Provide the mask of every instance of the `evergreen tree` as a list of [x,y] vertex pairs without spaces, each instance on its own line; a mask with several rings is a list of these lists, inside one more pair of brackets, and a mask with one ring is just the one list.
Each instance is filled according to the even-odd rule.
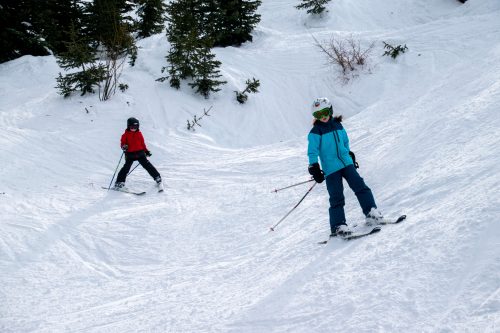
[[0,5],[1,42],[0,47],[4,50],[10,50],[13,46],[20,54],[47,55],[51,51],[56,55],[67,51],[66,44],[70,38],[69,36],[71,24],[78,24],[82,16],[82,6],[78,0],[48,0],[44,1],[30,0],[21,0],[10,4]]
[[212,15],[212,19],[208,19],[208,24],[206,24],[209,33],[214,40],[214,46],[239,46],[244,42],[253,40],[251,33],[256,25],[260,22],[260,15],[255,13],[261,3],[260,0],[214,0],[207,1],[212,3],[212,8],[208,9],[216,12]]
[[138,0],[139,6],[137,13],[139,20],[136,27],[138,34],[138,38],[143,38],[148,37],[154,34],[159,33],[163,30],[165,18],[164,17],[165,10],[165,6],[162,0]]
[[132,38],[130,34],[133,29],[134,23],[131,17],[127,13],[134,7],[132,2],[125,0],[93,0],[92,2],[86,3],[85,18],[83,22],[84,32],[92,39],[94,44],[99,45],[107,49],[113,49],[118,48],[123,50],[127,49],[129,41]]
[[57,58],[58,65],[65,70],[70,70],[79,69],[79,71],[74,71],[63,76],[60,72],[57,80],[59,92],[65,97],[69,97],[73,91],[80,91],[82,96],[88,93],[94,93],[94,87],[99,85],[101,81],[105,79],[105,69],[103,64],[96,63],[96,49],[90,46],[90,41],[80,34],[73,24],[70,29],[69,37],[70,41],[65,43],[67,51],[60,54]]
[[[200,47],[200,40],[197,29],[194,27],[181,38],[175,39],[172,43],[171,48],[166,58],[170,65],[169,73],[172,79],[176,77],[181,80],[194,76],[195,72],[194,64],[193,60],[196,52],[196,49]],[[171,81],[171,86],[174,86]],[[179,87],[177,84],[177,90]]]
[[0,5],[0,62],[8,61],[24,55],[44,56],[49,54],[39,30],[34,25],[34,0],[19,0],[17,1],[3,1]]
[[162,68],[162,73],[167,72],[168,76],[159,78],[158,81],[162,82],[167,79],[172,87],[179,89],[181,80],[193,78],[193,82],[189,84],[197,92],[208,98],[210,92],[221,90],[216,87],[226,82],[216,79],[221,76],[217,67],[221,66],[219,61],[214,60],[215,56],[210,52],[213,42],[204,27],[207,17],[211,14],[207,10],[211,6],[210,1],[190,0],[178,0],[172,2],[166,6],[167,18],[169,24],[167,28],[167,37],[171,47],[166,57],[169,65]]
[[71,39],[70,33],[72,28],[81,26],[81,21],[83,17],[83,6],[76,0],[46,0],[44,1],[34,1],[34,25],[39,28],[41,34],[52,52],[57,55],[68,51],[66,45]]
[[172,2],[166,6],[167,18],[169,24],[166,31],[168,41],[170,42],[170,48],[166,57],[167,61],[169,65],[162,68],[162,73],[167,72],[168,76],[159,78],[157,81],[163,82],[164,80],[169,79],[170,86],[179,89],[181,80],[191,77],[194,73],[190,59],[196,45],[196,41],[198,37],[198,16],[197,11],[199,8],[199,1],[195,0],[180,0]]
[[220,91],[219,86],[228,82],[219,80],[217,79],[222,76],[219,69],[221,62],[214,59],[215,55],[210,52],[210,42],[207,42],[205,46],[202,45],[195,50],[192,61],[193,62],[194,70],[193,82],[188,84],[198,93],[202,95],[206,98],[208,98],[210,93]]
[[301,4],[296,6],[297,9],[307,9],[307,14],[321,14],[326,9],[325,5],[331,0],[301,0]]
[[211,38],[214,42],[216,40],[216,36],[217,32],[221,30],[221,26],[222,22],[220,13],[221,13],[221,0],[201,0],[196,5],[198,10],[200,14],[195,15],[196,24],[198,28],[200,35]]
[[257,93],[260,86],[260,81],[254,78],[251,79],[253,80],[248,80],[245,82],[246,86],[244,90],[242,92],[236,91],[235,90],[237,100],[240,104],[244,104],[247,101],[248,97],[247,93]]

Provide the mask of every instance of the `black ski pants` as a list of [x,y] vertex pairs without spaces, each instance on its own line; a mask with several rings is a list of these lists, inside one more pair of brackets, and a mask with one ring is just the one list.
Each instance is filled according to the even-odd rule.
[[125,153],[125,163],[119,172],[117,178],[116,182],[125,182],[127,176],[134,161],[138,161],[141,165],[149,174],[154,180],[161,175],[159,173],[146,157],[145,151],[138,151],[136,152],[129,152]]

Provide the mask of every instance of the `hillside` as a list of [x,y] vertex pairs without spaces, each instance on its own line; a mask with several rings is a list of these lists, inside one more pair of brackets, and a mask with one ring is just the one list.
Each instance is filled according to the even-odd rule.
[[[469,0],[464,4],[451,0],[334,0],[328,5],[329,13],[321,19],[312,19],[285,0],[262,0],[262,20],[254,33],[254,41],[237,48],[215,49],[227,86],[206,101],[184,86],[178,91],[156,81],[169,46],[163,33],[141,41],[137,65],[122,74],[130,89],[103,103],[95,96],[63,98],[53,89],[59,69],[54,57],[23,57],[0,65],[0,212],[0,332],[450,332],[497,332],[500,328],[500,166],[500,2],[496,0]],[[351,242],[335,241],[321,247],[316,243],[328,237],[328,195],[324,183],[317,186],[306,199],[273,233],[267,231],[307,192],[308,184],[275,194],[271,190],[307,179],[307,134],[311,127],[310,103],[320,95],[331,99],[336,113],[344,115],[344,124],[361,167],[359,172],[373,191],[379,206],[386,216],[409,215],[401,225],[386,226],[376,235]],[[119,140],[129,116],[140,118],[142,131],[153,154],[151,160],[165,180],[166,192],[158,195],[148,174],[140,166],[128,177],[127,186],[149,192],[142,198],[103,190],[110,181],[120,157]],[[312,40],[351,35],[375,46],[366,69],[347,84],[342,84]],[[251,76],[261,80],[260,93],[250,95],[247,104],[239,105],[233,96]],[[346,185],[346,212],[350,225],[364,220],[355,197]],[[395,60],[383,56],[383,41],[408,45],[409,51]],[[186,131],[186,120],[213,106],[212,113],[194,133]]]

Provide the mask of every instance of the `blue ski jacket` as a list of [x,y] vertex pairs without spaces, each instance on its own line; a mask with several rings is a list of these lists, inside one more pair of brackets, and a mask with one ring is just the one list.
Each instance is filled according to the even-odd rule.
[[308,152],[309,164],[317,163],[319,158],[321,162],[321,166],[325,174],[325,177],[349,165],[354,164],[349,154],[349,140],[346,132],[340,122],[334,118],[332,116],[329,121],[324,123],[320,121],[316,121],[308,136]]

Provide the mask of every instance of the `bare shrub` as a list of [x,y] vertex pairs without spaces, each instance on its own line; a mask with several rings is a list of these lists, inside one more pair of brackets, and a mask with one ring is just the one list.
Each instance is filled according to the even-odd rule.
[[357,68],[364,68],[366,64],[370,53],[374,47],[375,43],[373,42],[366,48],[362,48],[359,40],[355,40],[352,35],[346,38],[333,37],[328,41],[320,42],[314,37],[315,44],[326,56],[328,64],[332,64],[341,68],[341,78],[345,83],[353,76],[353,72],[357,70]]
[[123,70],[126,61],[130,56],[131,60],[130,63],[133,67],[133,63],[137,54],[137,47],[135,46],[135,42],[130,34],[127,30],[126,26],[122,24],[116,23],[113,26],[114,30],[104,37],[102,42],[104,50],[103,54],[105,71],[106,74],[103,81],[104,81],[99,90],[100,99],[104,101],[108,100],[111,96],[115,94],[116,90],[119,85],[118,81]]
[[201,124],[200,126],[199,122],[202,118],[206,116],[210,116],[209,112],[210,112],[213,106],[209,106],[211,107],[207,110],[204,109],[203,111],[203,115],[202,115],[199,117],[198,118],[195,114],[192,121],[188,120],[187,121],[187,129],[193,131],[195,131],[195,127],[197,126],[201,127]]

